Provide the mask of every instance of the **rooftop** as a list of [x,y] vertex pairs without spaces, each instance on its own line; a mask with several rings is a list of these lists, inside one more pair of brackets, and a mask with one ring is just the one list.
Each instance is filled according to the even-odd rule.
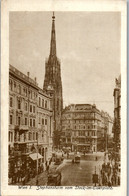
[[20,78],[34,85],[38,86],[38,83],[36,81],[36,77],[35,79],[31,79],[29,76],[29,72],[28,71],[28,75],[26,75],[21,72],[13,66],[11,65],[9,65],[9,67],[10,71],[11,71],[15,74]]

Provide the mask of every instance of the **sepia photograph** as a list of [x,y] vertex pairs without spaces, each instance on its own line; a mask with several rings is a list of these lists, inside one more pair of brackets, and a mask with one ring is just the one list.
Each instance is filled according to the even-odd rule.
[[[2,186],[4,191],[2,195],[13,195],[6,190],[16,191],[20,195],[26,190],[28,195],[34,195],[30,189],[34,188],[44,195],[43,189],[54,189],[54,195],[61,195],[68,189],[76,192],[76,189],[83,189],[94,194],[96,189],[105,190],[102,195],[107,195],[108,191],[115,191],[120,193],[125,186],[126,182],[126,136],[127,132],[126,123],[126,66],[125,51],[126,45],[122,29],[124,29],[123,20],[125,5],[121,8],[118,7],[114,4],[115,9],[99,9],[94,10],[68,9],[69,8],[61,9],[55,6],[50,9],[29,10],[22,7],[25,4],[21,4],[21,10],[17,10],[16,3],[13,10],[11,6],[8,15],[8,46],[8,58],[4,71],[4,66],[2,66],[2,81],[6,82],[2,84],[2,89],[7,91],[2,100],[2,123],[4,132],[3,137],[2,147],[4,163],[8,166],[3,170],[3,175],[5,180]],[[55,193],[59,188],[62,192]],[[4,84],[8,86],[6,89]],[[5,78],[5,71],[7,75]]]
[[102,12],[29,12],[10,12],[9,17],[9,111],[9,141],[8,145],[9,165],[9,184],[17,185],[21,185],[88,186],[120,186],[121,160],[120,162],[121,106],[121,84],[120,61],[120,31],[121,22],[120,13],[114,12],[110,12],[106,13]]

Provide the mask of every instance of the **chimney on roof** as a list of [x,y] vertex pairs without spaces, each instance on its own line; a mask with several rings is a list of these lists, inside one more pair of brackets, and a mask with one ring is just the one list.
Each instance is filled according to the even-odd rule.
[[37,78],[35,76],[34,81],[35,79],[35,84],[37,82]]
[[29,77],[30,76],[30,72],[27,72],[27,76]]

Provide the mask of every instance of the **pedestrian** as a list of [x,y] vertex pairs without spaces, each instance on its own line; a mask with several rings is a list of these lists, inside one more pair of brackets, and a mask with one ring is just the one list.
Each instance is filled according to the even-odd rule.
[[108,181],[108,187],[111,187],[112,186],[110,181]]
[[17,182],[19,182],[20,176],[20,168],[18,168],[17,175]]
[[49,166],[51,163],[51,158],[49,161]]
[[114,175],[114,182],[116,186],[116,175]]
[[47,171],[49,174],[49,164],[47,167]]
[[111,178],[112,186],[114,186],[114,178],[113,174]]
[[102,184],[104,187],[105,183],[105,180],[103,175],[102,180]]
[[25,174],[23,172],[22,179],[22,184],[25,185]]
[[46,168],[47,171],[47,165],[48,165],[46,160],[45,164]]
[[118,175],[118,184],[120,187],[120,177]]

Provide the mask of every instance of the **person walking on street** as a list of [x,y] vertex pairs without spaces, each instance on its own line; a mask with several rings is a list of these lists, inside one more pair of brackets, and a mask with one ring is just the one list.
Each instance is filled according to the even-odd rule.
[[69,157],[69,153],[67,151],[67,160]]
[[47,166],[47,171],[49,174],[49,163]]
[[45,162],[46,170],[47,172],[47,161]]

